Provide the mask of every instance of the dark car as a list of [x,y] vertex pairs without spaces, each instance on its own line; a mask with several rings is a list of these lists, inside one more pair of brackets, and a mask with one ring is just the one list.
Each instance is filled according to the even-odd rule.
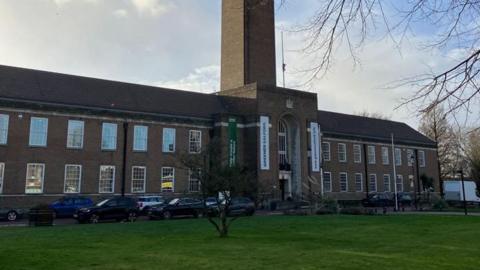
[[98,203],[94,206],[85,208],[81,208],[74,214],[74,218],[75,218],[81,223],[89,222],[92,223],[97,223],[101,220],[112,220],[123,221],[121,220],[135,221],[138,215],[137,202],[133,198],[125,197],[116,197],[112,198],[106,199]]
[[0,208],[0,220],[15,221],[18,219],[22,218],[25,212],[25,211],[21,209],[5,208]]
[[169,219],[175,216],[192,216],[198,218],[203,212],[203,203],[201,200],[190,198],[176,198],[167,203],[156,206],[151,207],[148,213],[150,219]]
[[413,200],[410,194],[402,192],[397,194],[398,202],[399,206],[402,207],[407,206],[411,206],[413,201]]
[[[250,216],[254,214],[255,210],[255,205],[253,201],[249,198],[247,197],[234,197],[236,198],[232,198],[230,204],[229,209],[227,215],[232,216],[238,216],[245,215]],[[207,212],[211,215],[218,215],[219,209],[219,208],[224,207],[225,202],[222,202],[219,207],[217,204],[213,204],[209,206],[209,211]]]
[[86,208],[90,207],[94,205],[93,201],[89,198],[83,197],[65,197],[63,198],[55,201],[50,204],[49,203],[49,208],[53,210],[55,212],[55,216],[58,217],[73,217],[77,210],[81,208]]
[[373,194],[370,194],[367,199],[363,199],[361,204],[365,207],[385,207],[392,206],[394,205],[394,201],[388,194],[384,193],[377,193]]

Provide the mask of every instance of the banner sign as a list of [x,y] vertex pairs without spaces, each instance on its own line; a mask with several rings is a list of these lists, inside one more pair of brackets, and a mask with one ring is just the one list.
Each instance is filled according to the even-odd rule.
[[261,170],[269,170],[270,168],[269,143],[269,117],[267,116],[261,116],[260,119],[260,166]]
[[311,146],[311,153],[312,171],[315,172],[320,172],[320,163],[321,159],[320,154],[320,139],[319,141],[320,134],[319,127],[318,123],[311,122],[310,125]]
[[235,118],[229,118],[228,125],[228,143],[229,147],[228,160],[229,166],[232,167],[236,165],[237,161],[237,122]]

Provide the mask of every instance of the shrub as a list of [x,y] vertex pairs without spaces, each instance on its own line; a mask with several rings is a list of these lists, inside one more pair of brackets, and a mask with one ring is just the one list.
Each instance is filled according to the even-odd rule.
[[321,208],[317,210],[316,210],[315,214],[318,215],[329,215],[337,213],[331,210],[332,209],[325,208]]
[[347,208],[344,208],[340,209],[340,214],[351,215],[364,215],[366,213],[365,210],[365,209],[358,207],[351,207]]

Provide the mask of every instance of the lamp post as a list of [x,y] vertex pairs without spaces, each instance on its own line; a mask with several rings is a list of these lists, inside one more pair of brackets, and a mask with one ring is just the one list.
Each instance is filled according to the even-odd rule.
[[466,201],[465,191],[464,180],[464,173],[462,169],[460,170],[458,170],[457,173],[459,173],[461,177],[462,187],[462,191],[463,203],[464,211],[465,215],[468,215]]
[[[417,195],[418,195],[414,186],[415,180],[415,167],[414,165],[415,161],[415,157],[413,153],[412,153],[410,157],[410,163],[412,167],[412,171],[411,186],[412,190],[413,188],[415,204],[415,209],[418,210],[418,199]],[[418,183],[417,184],[418,186]]]

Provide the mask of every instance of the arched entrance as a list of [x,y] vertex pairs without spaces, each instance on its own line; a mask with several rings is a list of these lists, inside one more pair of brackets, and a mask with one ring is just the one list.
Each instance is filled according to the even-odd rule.
[[299,198],[301,195],[301,166],[300,143],[300,132],[298,122],[292,115],[285,115],[278,121],[278,148],[279,182],[282,199],[290,198],[295,199]]

